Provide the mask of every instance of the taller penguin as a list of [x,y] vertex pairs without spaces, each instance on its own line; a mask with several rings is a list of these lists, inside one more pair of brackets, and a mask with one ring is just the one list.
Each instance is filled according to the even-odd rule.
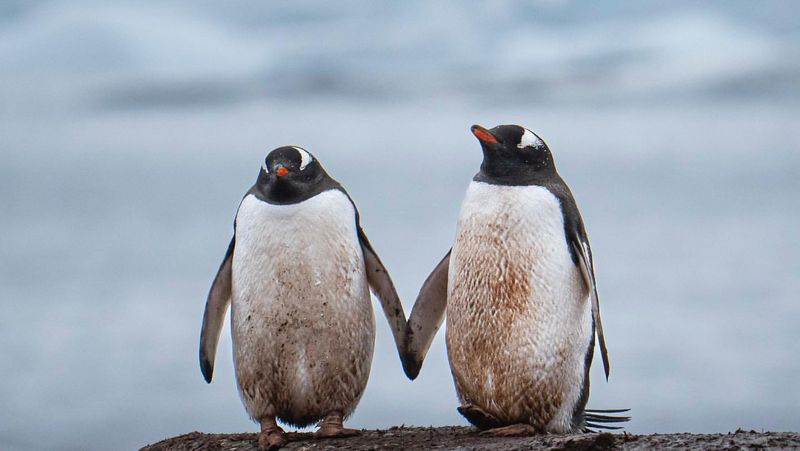
[[408,323],[406,375],[416,378],[425,355],[446,311],[446,340],[449,361],[456,389],[462,404],[458,409],[470,422],[494,435],[514,435],[540,432],[567,433],[584,430],[587,426],[608,427],[606,423],[628,419],[607,414],[623,411],[584,411],[589,395],[589,373],[596,333],[607,378],[609,367],[595,283],[591,251],[581,216],[568,186],[557,173],[550,149],[534,132],[516,125],[502,125],[489,130],[475,124],[471,129],[483,149],[483,163],[468,188],[460,212],[454,246],[423,284]]
[[257,180],[241,201],[234,224],[234,235],[208,295],[200,340],[200,366],[206,381],[211,382],[215,352],[227,306],[231,303],[231,328],[237,384],[246,412],[261,425],[259,444],[262,449],[273,449],[283,445],[287,439],[275,419],[300,427],[320,422],[317,435],[326,437],[352,435],[355,431],[343,427],[342,420],[353,412],[367,384],[374,347],[375,325],[370,297],[370,287],[380,300],[400,354],[406,331],[405,314],[391,279],[360,226],[358,211],[343,187],[327,174],[317,159],[299,146],[279,147],[268,154],[260,170]]

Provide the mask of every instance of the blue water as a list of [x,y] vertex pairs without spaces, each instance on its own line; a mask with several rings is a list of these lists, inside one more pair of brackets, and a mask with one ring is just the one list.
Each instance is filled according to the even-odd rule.
[[[271,148],[292,142],[310,149],[348,190],[358,205],[367,234],[392,274],[408,313],[423,279],[451,245],[461,196],[480,162],[480,149],[468,130],[471,124],[521,123],[538,132],[552,147],[558,167],[577,197],[593,246],[612,368],[609,383],[593,368],[591,407],[632,407],[631,432],[766,430],[800,430],[798,375],[800,241],[793,236],[800,227],[800,35],[795,2],[606,2],[595,7],[566,1],[530,2],[277,3],[265,6],[246,2],[7,2],[0,3],[0,347],[0,448],[12,450],[65,449],[130,449],[193,429],[210,432],[256,430],[237,398],[227,328],[224,332],[213,383],[206,386],[197,365],[197,342],[205,295],[228,242],[237,201],[255,179],[263,157]],[[404,378],[387,327],[378,310],[378,336],[371,380],[350,426],[371,428],[403,424],[461,424],[441,336],[437,337],[417,382]]]

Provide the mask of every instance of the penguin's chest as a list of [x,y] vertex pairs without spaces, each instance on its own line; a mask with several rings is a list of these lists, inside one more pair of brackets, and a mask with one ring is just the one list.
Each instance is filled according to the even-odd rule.
[[460,214],[456,238],[451,257],[448,280],[447,335],[448,354],[457,389],[462,398],[510,418],[531,410],[535,404],[548,406],[546,415],[555,412],[570,384],[580,385],[582,359],[588,345],[590,326],[588,292],[570,255],[565,235],[563,217],[558,199],[545,188],[534,186],[500,186],[473,182],[468,189]]
[[333,308],[348,306],[348,301],[362,296],[366,287],[363,256],[357,236],[354,209],[344,194],[332,189],[298,204],[276,205],[266,203],[249,194],[243,201],[237,214],[235,247],[232,270],[234,302],[239,300],[239,307],[274,309],[289,308],[293,310],[310,311],[329,306]]
[[[235,246],[232,265],[232,302],[231,317],[237,378],[246,404],[273,405],[280,414],[289,416],[296,412],[308,412],[324,405],[325,399],[335,399],[334,392],[355,399],[365,383],[371,359],[375,327],[362,253],[356,230],[354,209],[348,198],[340,191],[331,189],[296,205],[271,205],[249,195],[243,200],[237,215]],[[332,386],[330,381],[341,381],[344,387]],[[336,399],[336,403],[345,405],[349,402]]]

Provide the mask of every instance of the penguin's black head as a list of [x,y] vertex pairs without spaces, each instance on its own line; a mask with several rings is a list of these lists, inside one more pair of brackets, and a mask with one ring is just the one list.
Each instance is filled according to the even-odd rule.
[[480,172],[476,176],[475,180],[504,185],[525,185],[536,184],[556,172],[551,152],[545,142],[533,132],[523,127],[516,125],[500,125],[488,130],[479,125],[472,125],[471,130],[481,144],[484,156]]
[[339,185],[330,178],[316,158],[303,148],[296,146],[283,146],[275,149],[269,153],[262,165],[255,187],[265,200],[272,203],[285,204],[300,202],[332,187]]

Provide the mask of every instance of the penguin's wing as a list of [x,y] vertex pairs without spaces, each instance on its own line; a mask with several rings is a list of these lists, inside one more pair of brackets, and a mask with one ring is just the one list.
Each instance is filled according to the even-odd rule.
[[231,240],[223,260],[211,287],[207,298],[201,331],[199,353],[201,371],[206,381],[210,383],[212,379],[215,355],[226,312],[231,300],[231,269],[233,252],[235,245],[235,235]]
[[596,332],[599,342],[606,378],[608,379],[610,371],[610,367],[601,318],[599,305],[599,301],[596,286],[591,249],[586,236],[585,231],[581,234],[582,224],[580,224],[581,227],[577,228],[570,238],[571,244],[575,255],[577,256],[579,269],[588,288],[590,293],[592,316],[594,323]]
[[404,367],[407,377],[412,380],[418,375],[425,357],[436,333],[442,324],[446,310],[449,263],[451,251],[448,252],[435,268],[425,281],[416,300],[409,320],[406,341],[406,349],[407,355],[404,361]]
[[364,257],[368,283],[373,292],[379,300],[385,315],[390,326],[398,353],[402,361],[405,354],[403,346],[406,332],[406,318],[403,307],[390,276],[388,272],[375,252],[362,228],[358,224],[358,236]]

